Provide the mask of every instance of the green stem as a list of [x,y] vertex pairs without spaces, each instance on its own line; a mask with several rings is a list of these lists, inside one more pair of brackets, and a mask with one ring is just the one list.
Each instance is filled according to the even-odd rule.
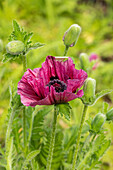
[[25,72],[27,68],[27,60],[26,55],[21,56],[23,57],[23,72]]
[[51,170],[51,167],[53,155],[55,140],[55,136],[57,121],[57,112],[55,104],[54,106],[54,115],[53,122],[52,133],[50,143],[49,153],[47,163],[46,170]]
[[68,52],[69,46],[65,46],[64,56],[66,56],[67,52]]
[[96,135],[95,133],[92,139],[92,143],[93,142],[96,136]]
[[79,146],[81,135],[82,129],[85,119],[86,114],[88,107],[87,105],[84,105],[84,107],[81,121],[80,126],[78,133],[77,142],[76,141],[76,146],[74,154],[72,166],[72,170],[75,170],[77,157]]
[[[26,109],[24,105],[23,110],[23,138],[25,151],[26,153]],[[21,56],[23,57],[23,72],[25,72],[27,68],[27,60],[26,55]]]
[[24,106],[23,108],[23,135],[24,145],[24,149],[26,145],[26,115],[25,114],[26,110]]

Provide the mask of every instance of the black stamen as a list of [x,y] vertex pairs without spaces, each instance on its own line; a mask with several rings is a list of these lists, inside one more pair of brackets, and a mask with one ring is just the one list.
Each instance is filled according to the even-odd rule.
[[53,87],[55,87],[55,91],[58,92],[62,92],[67,89],[67,85],[62,81],[57,79],[54,79],[52,80],[46,85],[49,86],[49,90],[52,84]]

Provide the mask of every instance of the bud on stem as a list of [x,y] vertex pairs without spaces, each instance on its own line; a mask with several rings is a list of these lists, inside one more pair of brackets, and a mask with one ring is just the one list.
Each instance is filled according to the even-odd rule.
[[70,47],[68,46],[72,47],[76,44],[81,31],[81,27],[79,25],[75,24],[74,24],[72,25],[71,25],[67,31],[65,33],[63,37],[63,39],[65,46]]
[[91,124],[91,127],[94,132],[99,132],[104,124],[106,120],[106,116],[104,114],[100,113],[98,113],[94,118]]
[[15,40],[17,41],[12,41],[8,43],[6,47],[7,53],[9,53],[13,55],[18,55],[22,53],[24,51],[25,47],[24,43],[21,41]]
[[95,96],[96,83],[95,79],[89,78],[87,78],[84,84],[83,88],[85,101],[86,103],[90,104],[93,100]]

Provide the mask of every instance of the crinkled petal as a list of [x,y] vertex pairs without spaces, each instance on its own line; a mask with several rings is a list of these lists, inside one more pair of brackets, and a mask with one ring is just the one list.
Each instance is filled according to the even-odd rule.
[[54,87],[52,86],[51,85],[50,93],[48,95],[47,100],[52,104],[54,104],[65,103],[75,99],[79,97],[82,97],[83,95],[83,90],[79,90],[76,94],[71,92],[69,92],[65,90],[64,92],[59,92],[61,93],[56,92]]
[[63,65],[62,65],[60,61],[56,61],[55,58],[56,57],[49,56],[45,59],[47,60],[42,64],[42,68],[40,68],[39,73],[39,78],[43,78],[44,84],[45,85],[47,85],[49,83],[50,79],[50,78],[54,77],[59,79],[60,80],[65,82],[66,81],[66,77],[67,77],[65,73],[65,69]]
[[82,81],[82,78],[84,83],[84,79],[88,78],[87,77],[87,73],[83,70],[81,69],[79,70],[75,69],[75,64],[74,64],[72,59],[69,57],[68,60],[67,60],[64,62],[63,63],[65,67],[65,71],[69,78],[70,79],[81,79]]

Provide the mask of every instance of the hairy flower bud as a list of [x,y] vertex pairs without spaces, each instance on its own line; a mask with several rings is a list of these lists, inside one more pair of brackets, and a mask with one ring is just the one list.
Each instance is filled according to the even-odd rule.
[[0,52],[4,51],[3,50],[3,42],[0,38]]
[[22,53],[24,51],[25,47],[24,43],[21,41],[19,41],[15,40],[17,41],[12,41],[8,43],[6,47],[7,53],[9,53],[13,55],[18,55]]
[[85,53],[81,53],[79,58],[80,60],[81,68],[87,72],[89,71],[89,66],[90,64],[88,55]]
[[69,28],[65,33],[63,37],[63,39],[65,46],[69,46],[68,47],[70,46],[71,47],[75,45],[77,41],[81,31],[81,27],[79,26],[80,25],[74,24],[69,27]]
[[113,120],[113,108],[106,113],[106,117],[108,121]]
[[91,124],[91,127],[94,132],[96,132],[100,131],[106,120],[106,116],[104,114],[100,113],[98,113],[94,118]]
[[85,102],[90,103],[91,103],[93,99],[95,96],[96,83],[95,79],[89,78],[88,77],[85,81],[83,88],[85,100]]

